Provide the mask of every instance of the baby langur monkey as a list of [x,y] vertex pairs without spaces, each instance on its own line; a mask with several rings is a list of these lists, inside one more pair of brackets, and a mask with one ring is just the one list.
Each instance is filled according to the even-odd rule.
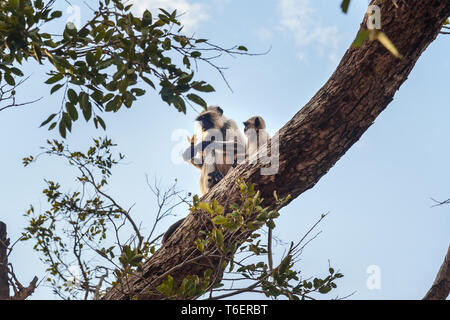
[[[250,163],[255,163],[258,158],[258,152],[262,147],[267,148],[267,142],[269,141],[270,137],[266,129],[266,125],[264,119],[260,116],[254,116],[249,119],[243,123],[245,127],[244,132],[247,137],[247,142],[246,153]],[[267,155],[266,151],[263,155]]]
[[[267,153],[268,144],[270,137],[266,129],[266,125],[264,119],[259,116],[254,116],[244,122],[244,132],[247,138],[247,143],[246,154],[250,164],[255,163],[259,158],[262,163],[265,163]],[[271,252],[272,244],[272,228],[268,228],[268,238],[267,243],[268,251]],[[271,255],[269,253],[269,269],[272,270],[273,268],[273,263]]]

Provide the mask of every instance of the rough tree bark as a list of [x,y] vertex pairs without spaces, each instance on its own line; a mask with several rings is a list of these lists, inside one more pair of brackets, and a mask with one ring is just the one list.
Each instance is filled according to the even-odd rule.
[[[390,1],[381,1],[382,28],[403,56],[402,60],[395,58],[379,43],[374,41],[366,41],[362,47],[348,49],[337,68],[328,81],[307,104],[287,123],[279,131],[280,146],[279,151],[280,168],[277,174],[272,176],[260,176],[261,164],[253,164],[243,163],[229,172],[226,177],[203,197],[202,201],[218,200],[223,206],[228,206],[240,198],[236,182],[237,178],[254,183],[265,200],[265,205],[273,207],[272,194],[275,189],[281,198],[289,194],[293,199],[314,186],[363,134],[392,100],[395,93],[406,79],[420,56],[438,34],[450,12],[450,0],[410,0],[405,2],[398,8]],[[151,299],[161,298],[154,289],[170,274],[178,282],[190,274],[202,274],[205,269],[209,267],[201,264],[187,264],[175,271],[170,269],[196,254],[194,243],[199,231],[204,227],[204,221],[191,214],[164,245],[144,265],[144,271],[110,289],[103,298],[108,299],[128,299],[132,298]],[[366,17],[361,26],[361,30],[366,29]]]
[[432,286],[423,299],[424,300],[445,300],[448,296],[450,292],[450,245],[447,252],[447,253],[442,264],[434,281]]
[[7,237],[7,229],[6,224],[0,221],[0,300],[6,300],[10,298],[9,293],[8,269],[8,262],[7,249],[9,245],[9,240]]
[[[12,269],[8,263],[8,254],[11,249],[10,246],[10,240],[7,236],[7,228],[6,224],[0,221],[0,300],[24,300],[33,294],[37,286],[38,277],[34,277],[29,286],[25,288],[18,280]],[[14,293],[13,297],[10,294],[10,283]]]

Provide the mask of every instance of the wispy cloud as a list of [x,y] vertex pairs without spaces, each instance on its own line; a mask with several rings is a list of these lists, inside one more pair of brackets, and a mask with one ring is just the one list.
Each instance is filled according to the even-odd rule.
[[185,0],[130,0],[134,7],[134,10],[137,14],[141,14],[147,9],[153,12],[159,8],[162,8],[169,11],[172,11],[176,9],[178,14],[183,14],[180,19],[186,30],[192,30],[196,28],[200,23],[209,19],[209,15],[207,13],[207,7],[203,4],[199,3],[195,3],[191,1]]
[[[298,47],[302,48],[314,46],[319,54],[326,57],[335,64],[337,59],[336,52],[339,37],[337,26],[325,26],[319,21],[315,10],[312,6],[310,0],[279,0],[279,7],[281,18],[280,23],[281,29],[291,33],[293,36]],[[303,50],[297,54],[302,60],[306,60],[306,55]]]
[[259,40],[264,41],[271,40],[274,36],[274,35],[273,31],[264,26],[262,26],[254,30],[255,35],[257,36]]

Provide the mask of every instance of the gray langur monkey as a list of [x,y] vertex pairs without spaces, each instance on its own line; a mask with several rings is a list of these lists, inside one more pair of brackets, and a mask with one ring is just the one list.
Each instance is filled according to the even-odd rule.
[[200,190],[203,195],[223,178],[233,166],[235,166],[240,159],[244,160],[245,146],[245,139],[234,120],[225,117],[221,108],[217,106],[211,106],[200,113],[196,120],[200,126],[201,130],[201,142],[195,145],[195,136],[190,139],[191,146],[183,153],[184,160],[189,162],[201,170],[200,185]]
[[[200,191],[203,196],[228,173],[228,171],[240,161],[245,159],[245,139],[234,120],[225,117],[221,108],[217,106],[210,106],[199,114],[196,120],[200,126],[201,132],[201,139],[200,143],[196,144],[196,137],[188,138],[190,145],[183,153],[183,159],[189,162],[201,171],[200,182]],[[185,219],[184,218],[171,225],[162,238],[164,244]]]
[[248,121],[243,122],[244,126],[244,132],[247,138],[246,153],[250,163],[254,163],[257,159],[258,154],[257,153],[260,148],[265,145],[266,149],[268,140],[269,142],[270,137],[266,129],[266,125],[264,119],[260,116],[254,116],[247,120]]
[[[267,154],[267,147],[270,137],[266,129],[266,125],[264,119],[260,116],[254,116],[244,122],[244,132],[247,138],[246,154],[248,158],[249,163],[256,163],[259,158],[264,164]],[[267,243],[268,251],[271,252],[272,242],[272,228],[268,228],[268,238]],[[269,269],[272,270],[273,261],[271,255],[269,255]]]

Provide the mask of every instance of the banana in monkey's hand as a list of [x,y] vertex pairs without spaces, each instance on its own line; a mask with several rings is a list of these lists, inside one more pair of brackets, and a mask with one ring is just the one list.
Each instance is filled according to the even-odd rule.
[[196,134],[192,134],[194,135],[191,137],[187,136],[187,138],[188,142],[192,145],[195,144],[197,139],[196,138]]
[[195,134],[191,137],[187,136],[187,139],[190,145],[183,153],[183,159],[186,161],[191,161],[195,156],[197,152],[197,149],[195,145],[196,143],[196,136]]

